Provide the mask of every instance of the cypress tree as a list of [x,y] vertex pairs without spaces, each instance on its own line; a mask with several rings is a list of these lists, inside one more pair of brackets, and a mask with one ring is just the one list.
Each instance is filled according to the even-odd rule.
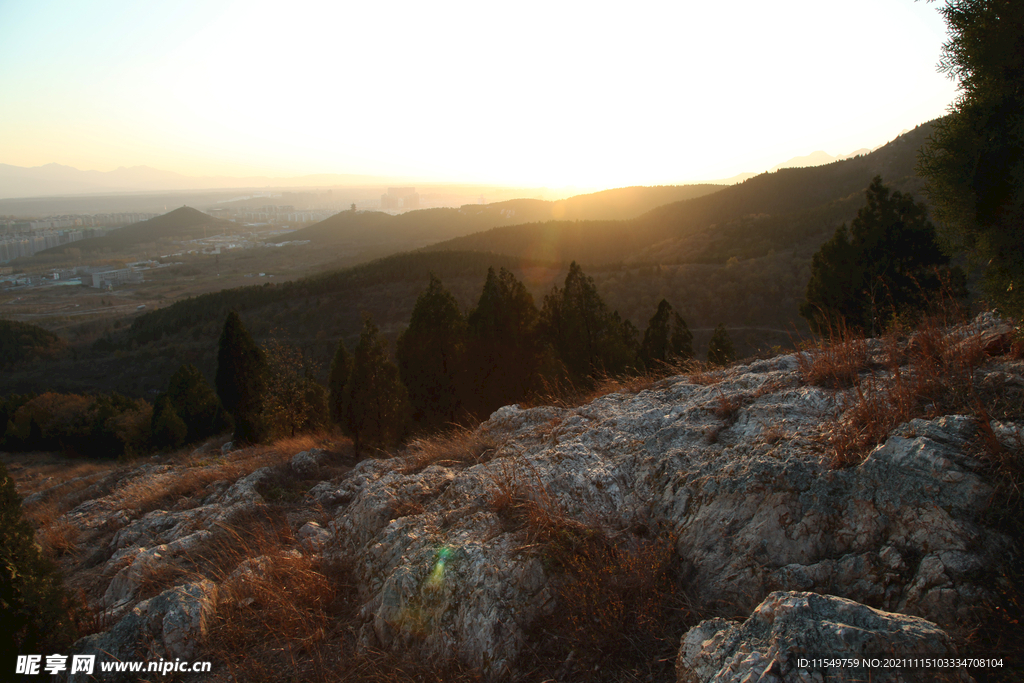
[[405,432],[409,410],[406,390],[400,379],[399,370],[387,356],[387,344],[370,318],[366,316],[359,342],[353,354],[351,375],[344,389],[345,395],[344,406],[345,424],[353,439],[355,449],[358,454],[362,446],[386,447],[396,444]]
[[415,421],[422,427],[431,428],[454,422],[461,407],[458,384],[464,361],[466,324],[454,298],[443,286],[440,280],[431,273],[428,287],[418,298],[412,313],[409,326],[398,338],[396,352],[401,378],[407,390]]
[[715,329],[709,341],[707,361],[712,364],[722,366],[726,365],[734,360],[736,356],[734,348],[724,324],[720,323]]
[[[175,412],[187,428],[186,441],[191,442],[205,438],[220,431],[228,426],[222,405],[216,394],[198,368],[191,364],[184,364],[170,378],[166,392],[161,395],[167,397]],[[158,411],[154,408],[154,420]]]
[[683,319],[672,308],[666,299],[662,299],[655,314],[650,320],[638,355],[641,366],[649,369],[659,363],[666,363],[693,357],[692,335]]
[[610,312],[598,293],[593,279],[585,275],[579,265],[572,262],[562,290],[555,289],[545,298],[542,317],[545,334],[574,381],[588,381],[597,374],[604,372],[615,374],[623,371],[628,367],[636,351],[631,346],[629,329],[625,327],[617,314]]
[[352,367],[351,357],[346,348],[343,340],[339,339],[338,345],[331,365],[328,380],[328,402],[330,419],[335,424],[344,425],[344,413],[343,409],[344,397],[344,390],[349,378]]
[[475,414],[485,416],[499,407],[522,400],[534,389],[542,354],[537,328],[539,314],[529,291],[513,274],[504,268],[497,273],[490,267],[476,307],[467,318],[468,333],[466,366],[468,390],[464,399]]
[[264,434],[261,422],[262,402],[267,382],[267,364],[263,352],[256,344],[242,323],[237,313],[233,311],[227,316],[219,344],[216,383],[217,393],[225,409],[235,417],[235,439],[244,442],[258,442]]

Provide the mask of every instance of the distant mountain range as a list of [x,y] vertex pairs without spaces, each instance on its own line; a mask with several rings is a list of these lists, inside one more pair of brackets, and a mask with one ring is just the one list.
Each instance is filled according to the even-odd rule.
[[[52,163],[36,167],[21,167],[0,163],[0,199],[105,193],[121,193],[241,188],[345,186],[383,186],[415,182],[411,179],[352,174],[318,174],[289,177],[252,176],[248,177],[212,176],[195,177],[145,166],[123,167],[107,172],[91,170],[84,171],[65,165]],[[821,151],[791,159],[771,169],[821,165],[867,153],[874,150],[862,149],[847,155],[833,156]],[[741,182],[757,174],[744,173],[725,179],[707,181],[707,184],[727,185]]]

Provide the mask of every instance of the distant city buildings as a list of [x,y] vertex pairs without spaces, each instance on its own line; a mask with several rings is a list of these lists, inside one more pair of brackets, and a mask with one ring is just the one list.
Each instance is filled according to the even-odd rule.
[[406,210],[419,208],[419,195],[414,187],[389,187],[386,194],[381,195],[381,209],[385,210],[402,209]]

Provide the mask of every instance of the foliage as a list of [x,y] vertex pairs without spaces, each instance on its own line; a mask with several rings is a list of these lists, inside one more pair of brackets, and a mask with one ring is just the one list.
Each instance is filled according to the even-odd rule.
[[175,448],[186,442],[188,434],[188,426],[177,413],[172,402],[166,395],[161,395],[154,405],[151,423],[152,437],[154,445],[158,448]]
[[843,224],[813,257],[811,278],[807,285],[806,300],[799,309],[814,329],[823,330],[837,320],[872,334],[879,333],[898,313],[920,313],[946,280],[960,277],[947,268],[949,260],[940,250],[935,240],[935,228],[928,219],[926,208],[908,195],[890,191],[877,175],[866,192],[867,203],[858,213],[849,230]]
[[715,329],[709,342],[708,348],[707,359],[708,363],[715,365],[723,366],[732,362],[736,357],[735,351],[730,337],[724,325],[720,323]]
[[331,365],[328,380],[328,406],[330,419],[335,424],[341,425],[344,421],[343,403],[344,399],[344,389],[351,372],[352,361],[342,338],[338,343]]
[[666,300],[662,299],[655,314],[650,320],[639,350],[638,359],[642,367],[650,368],[659,363],[669,363],[673,361],[693,358],[693,337],[685,322]]
[[35,542],[33,529],[22,517],[21,499],[5,466],[0,462],[0,611],[3,615],[3,628],[0,634],[0,661],[11,668],[17,655],[64,651],[75,640],[76,632],[73,617],[75,609],[63,585],[57,568],[44,557]]
[[492,266],[489,270],[476,306],[467,318],[468,331],[467,368],[469,379],[469,390],[465,399],[473,413],[483,417],[499,407],[522,400],[534,390],[542,353],[537,327],[539,315],[532,296],[523,283],[503,266],[497,273]]
[[427,289],[419,296],[413,310],[408,328],[398,337],[396,348],[396,356],[402,381],[407,390],[413,418],[421,427],[435,428],[447,423],[454,423],[461,406],[459,382],[464,363],[466,323],[453,296],[443,286],[440,280],[431,273]]
[[345,386],[344,410],[346,427],[353,438],[354,446],[357,452],[364,446],[386,447],[397,443],[405,433],[409,411],[407,392],[400,379],[398,369],[387,356],[387,344],[370,318],[366,316],[362,334],[353,354],[352,372]]
[[226,318],[218,349],[218,362],[216,378],[217,393],[225,409],[233,415],[235,422],[235,439],[245,442],[260,442],[265,430],[260,420],[263,397],[266,392],[268,367],[265,356],[246,329],[237,313],[233,311]]
[[939,69],[959,82],[960,94],[947,117],[938,122],[928,147],[922,151],[919,169],[928,180],[928,192],[938,218],[942,223],[945,246],[951,251],[967,251],[976,263],[984,266],[988,294],[1011,314],[1019,317],[1024,311],[1024,172],[1024,3],[987,0],[948,0],[940,10],[948,25],[950,36],[944,47]]
[[635,348],[630,345],[630,336],[617,313],[610,312],[598,293],[593,278],[586,276],[578,264],[572,262],[563,289],[555,288],[544,300],[541,317],[545,336],[568,371],[570,381],[585,383],[602,373],[616,374],[625,371],[635,356]]
[[13,413],[8,422],[4,437],[4,447],[10,450],[60,450],[69,455],[83,455],[91,457],[117,457],[145,452],[149,447],[151,406],[142,399],[130,399],[118,394],[89,396],[48,392],[24,402]]
[[67,345],[61,338],[42,328],[31,324],[7,320],[0,320],[0,368],[12,366],[23,361],[38,358],[49,358],[55,355]]
[[318,431],[326,427],[328,422],[328,393],[313,377],[315,371],[312,361],[304,357],[299,350],[276,341],[272,341],[264,347],[264,357],[268,359],[267,385],[260,406],[260,421],[264,426],[267,437],[293,436],[302,433]]
[[[191,364],[184,364],[171,376],[166,392],[160,396],[166,396],[174,412],[182,421],[186,428],[185,442],[193,442],[211,436],[228,427],[227,417],[217,396],[198,368]],[[154,418],[161,411],[154,409]]]

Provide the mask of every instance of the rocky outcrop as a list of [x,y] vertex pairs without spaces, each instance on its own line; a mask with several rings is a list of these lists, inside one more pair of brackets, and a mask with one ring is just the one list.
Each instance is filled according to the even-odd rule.
[[[893,647],[893,652],[946,651],[953,646],[941,630],[973,618],[998,587],[992,580],[1011,540],[984,522],[993,491],[979,444],[979,425],[968,415],[948,415],[901,424],[855,468],[833,469],[824,460],[823,438],[854,392],[803,385],[796,356],[786,355],[695,377],[673,376],[636,393],[613,393],[576,408],[505,406],[478,428],[497,446],[486,461],[461,467],[445,462],[414,469],[402,457],[364,460],[340,478],[311,485],[303,503],[287,512],[296,553],[341,561],[352,567],[363,604],[358,637],[363,646],[440,659],[457,657],[496,679],[514,677],[535,620],[558,609],[554,566],[546,562],[528,522],[510,524],[500,508],[499,495],[512,495],[553,516],[612,533],[635,528],[660,529],[670,536],[687,578],[683,589],[704,612],[752,615],[743,624],[714,620],[694,628],[684,640],[679,659],[683,680],[739,680],[783,672],[777,680],[802,680],[789,655],[841,640],[850,648]],[[267,504],[260,487],[277,474],[267,468],[212,486],[190,506],[141,514],[96,503],[68,514],[87,526],[95,518],[120,529],[109,546],[107,604],[124,616],[108,636],[154,623],[136,603],[140,578],[155,564],[170,562],[193,544],[206,542],[203,532],[234,514]],[[167,652],[185,647],[175,633],[201,633],[204,617],[144,629]],[[284,468],[306,482],[323,470],[323,454],[312,451],[293,456]],[[1020,424],[993,422],[983,427],[1009,448],[1021,448]],[[979,380],[1024,386],[1018,366],[984,369]],[[226,581],[261,570],[260,560],[250,560]],[[983,331],[995,329],[999,321],[978,319]],[[843,630],[853,618],[861,625],[856,633]]]
[[880,683],[932,683],[936,681],[966,683],[972,680],[962,669],[932,666],[928,660],[955,658],[956,651],[949,636],[934,624],[916,617],[882,612],[843,598],[798,592],[776,592],[769,595],[743,623],[721,619],[708,620],[689,630],[682,639],[676,666],[678,683],[740,683],[751,681],[766,683],[796,683],[874,681]]

